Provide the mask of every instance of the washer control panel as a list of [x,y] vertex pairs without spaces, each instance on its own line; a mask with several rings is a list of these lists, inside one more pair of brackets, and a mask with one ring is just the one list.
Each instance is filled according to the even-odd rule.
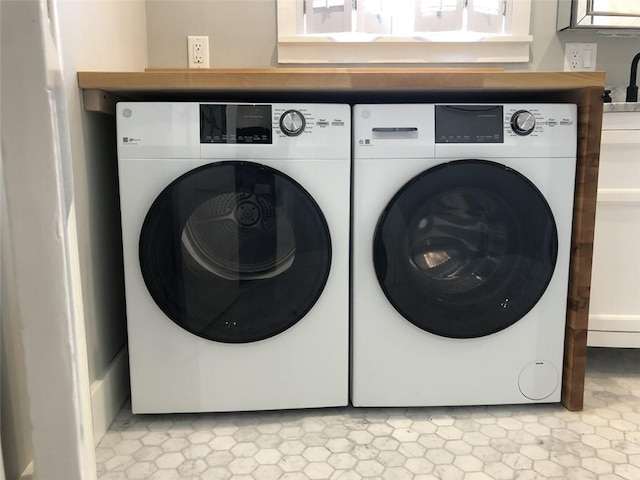
[[537,136],[549,134],[559,128],[572,127],[568,131],[575,128],[576,119],[574,113],[561,106],[551,104],[531,105],[510,105],[506,104],[504,107],[504,123],[505,129],[511,137],[516,137]]
[[504,142],[503,120],[504,110],[502,105],[463,105],[454,104],[450,105],[435,105],[435,144],[499,144]]
[[575,116],[565,109],[557,108],[550,104],[517,105],[513,104],[451,104],[447,105],[435,105],[435,144],[504,144],[508,138],[517,139],[522,137],[546,135],[555,129],[565,127],[575,127]]
[[358,104],[353,107],[354,124],[353,137],[354,158],[429,158],[433,156],[444,158],[499,158],[574,157],[576,153],[577,137],[577,107],[573,104],[510,103],[498,104]]

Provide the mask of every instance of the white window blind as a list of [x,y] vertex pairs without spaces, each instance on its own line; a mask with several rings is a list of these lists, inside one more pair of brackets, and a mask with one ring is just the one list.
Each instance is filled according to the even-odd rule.
[[387,0],[358,0],[356,3],[356,26],[355,31],[360,32],[374,34],[392,34],[392,18],[394,11],[394,6],[399,1]]
[[458,31],[463,29],[463,13],[465,0],[415,0],[415,25],[414,30],[417,32],[429,32]]
[[531,0],[276,0],[278,13],[278,63],[511,63],[529,61]]
[[506,11],[506,2],[503,0],[468,0],[467,7],[467,31],[473,32],[503,33],[504,19]]
[[301,13],[304,15],[304,33],[311,34],[349,32],[352,27],[351,21],[352,15],[352,0],[304,0],[304,8]]
[[[304,34],[356,32],[391,35],[430,32],[451,32],[460,31],[490,33],[503,33],[506,0],[350,0],[304,0]],[[413,28],[407,28],[407,21],[413,15]],[[353,22],[355,12],[355,24]]]

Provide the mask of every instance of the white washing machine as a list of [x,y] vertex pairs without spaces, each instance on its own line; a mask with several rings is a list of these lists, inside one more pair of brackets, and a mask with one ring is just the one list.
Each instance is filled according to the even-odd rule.
[[560,401],[576,157],[576,106],[567,104],[409,105],[356,105],[354,109],[353,264],[352,399],[354,406],[435,406],[554,402]]
[[133,413],[232,411],[338,406],[348,404],[349,262],[351,121],[349,106],[322,104],[121,103],[117,105],[117,136],[132,399]]

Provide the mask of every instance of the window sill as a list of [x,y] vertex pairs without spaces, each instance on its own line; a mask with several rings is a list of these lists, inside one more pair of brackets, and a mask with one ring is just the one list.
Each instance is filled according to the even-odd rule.
[[429,38],[417,37],[371,37],[366,40],[356,39],[345,40],[330,36],[302,36],[280,37],[278,41],[278,64],[328,64],[400,63],[529,63],[529,47],[534,38],[530,34],[520,36],[497,36],[455,40],[439,38],[435,36]]

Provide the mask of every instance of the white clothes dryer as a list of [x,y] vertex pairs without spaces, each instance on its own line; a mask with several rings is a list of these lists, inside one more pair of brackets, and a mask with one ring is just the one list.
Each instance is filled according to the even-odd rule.
[[320,104],[121,103],[117,105],[117,140],[132,399],[133,413],[232,411],[338,406],[348,404],[349,316],[348,311],[351,135],[350,109],[348,105]]
[[554,402],[560,401],[576,159],[576,106],[564,104],[405,105],[358,105],[354,106],[353,265],[352,398],[354,406],[435,406]]

